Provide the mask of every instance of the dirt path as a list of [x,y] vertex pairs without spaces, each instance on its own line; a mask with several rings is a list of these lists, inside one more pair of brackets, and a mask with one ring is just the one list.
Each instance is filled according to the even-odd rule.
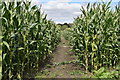
[[71,49],[68,43],[68,41],[66,41],[62,36],[61,41],[57,48],[54,52],[52,56],[53,56],[51,60],[51,63],[53,64],[48,64],[46,68],[44,68],[44,70],[40,73],[39,73],[35,76],[38,77],[42,78],[40,77],[45,78],[71,78],[76,77],[74,78],[79,77],[81,76],[78,75],[72,75],[75,73],[72,71],[78,70],[80,69],[74,66],[76,65],[70,64],[66,64],[54,65],[57,64],[70,61],[74,60],[76,58],[72,55],[74,54],[69,50]]
[[[59,63],[67,61],[70,61],[74,59],[74,58],[70,56],[70,51],[69,53],[70,47],[68,46],[68,42],[63,38],[61,38],[61,42],[58,46],[56,51],[54,53],[53,62],[55,63]],[[64,64],[66,65],[62,65],[56,66],[54,69],[54,67],[50,69],[51,72],[55,72],[59,75],[55,77],[60,78],[62,77],[65,78],[69,78],[70,76],[68,73],[68,71],[72,69],[72,65],[70,64]]]

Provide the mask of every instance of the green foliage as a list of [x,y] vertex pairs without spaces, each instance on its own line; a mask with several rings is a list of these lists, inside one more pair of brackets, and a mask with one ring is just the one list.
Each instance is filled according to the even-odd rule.
[[72,29],[70,28],[66,28],[62,33],[65,39],[67,40],[71,40],[72,36]]
[[67,72],[71,75],[78,75],[85,74],[79,70],[74,70],[70,72]]
[[37,70],[39,65],[40,67],[40,63],[44,62],[44,61],[52,52],[60,40],[60,31],[59,29],[54,22],[46,19],[47,15],[45,15],[40,11],[41,7],[39,8],[36,6],[31,6],[31,2],[3,2],[2,5],[2,17],[0,17],[0,18],[2,21],[2,56],[3,54],[2,61],[2,78],[3,80],[7,80],[20,79],[24,77],[24,74],[27,69],[28,71],[32,68]]
[[95,73],[90,77],[93,78],[113,78],[114,80],[119,78],[119,72],[115,70],[113,71],[106,71],[104,67],[103,67],[98,70],[93,72]]
[[70,28],[74,25],[71,23],[66,23],[62,24],[57,24],[60,28],[62,31],[68,28]]
[[61,30],[65,30],[67,27],[67,25],[63,25],[59,27],[61,27]]
[[[70,30],[73,30],[68,32],[64,35],[67,35],[66,39],[70,40],[70,43],[73,47],[73,49],[76,54],[77,57],[78,55],[78,59],[80,63],[85,65],[86,72],[93,70],[91,69],[96,69],[96,70],[103,66],[108,67],[112,67],[116,65],[120,62],[120,32],[120,9],[117,5],[115,8],[115,10],[111,10],[110,7],[110,2],[106,4],[103,2],[102,3],[98,3],[90,4],[89,2],[86,8],[82,7],[81,12],[82,10],[82,14],[74,20],[74,25],[73,29]],[[69,36],[71,37],[68,37]]]

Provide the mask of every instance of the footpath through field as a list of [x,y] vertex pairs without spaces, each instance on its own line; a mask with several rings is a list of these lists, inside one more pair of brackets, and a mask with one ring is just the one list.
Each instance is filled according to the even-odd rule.
[[65,40],[62,36],[60,44],[58,45],[56,49],[53,53],[52,58],[50,62],[51,64],[46,65],[46,66],[43,70],[42,72],[38,73],[37,74],[35,77],[36,78],[76,78],[81,76],[79,75],[73,75],[75,70],[79,70],[79,68],[73,64],[72,63],[68,64],[65,64],[69,61],[71,61],[75,59],[75,57],[74,57],[72,52],[69,50],[71,49],[69,45],[67,40]]

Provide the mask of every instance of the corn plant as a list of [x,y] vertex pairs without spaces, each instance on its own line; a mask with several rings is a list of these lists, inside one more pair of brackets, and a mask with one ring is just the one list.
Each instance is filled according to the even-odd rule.
[[41,12],[41,6],[39,7],[35,6],[37,5],[31,6],[31,2],[2,2],[2,15],[0,18],[2,21],[2,67],[2,78],[3,80],[20,79],[24,77],[24,73],[27,69],[29,71],[31,68],[36,69],[41,65],[40,63],[42,62],[51,54],[55,47],[58,43],[60,39],[60,34],[59,29],[53,21],[49,20],[46,19],[47,15],[43,15],[45,14]]
[[[1,27],[0,28],[0,80],[2,77],[2,34]],[[2,4],[0,2],[0,16],[1,18],[1,12]],[[0,26],[2,25],[1,22],[2,22],[0,18]]]
[[101,67],[99,70],[93,72],[95,73],[90,77],[93,78],[100,78],[98,79],[103,78],[111,78],[115,80],[118,80],[119,78],[119,74],[120,72],[116,70],[111,71],[107,71],[104,67]]
[[62,33],[64,34],[62,34],[66,40],[71,40],[72,38],[72,34],[73,30],[72,32],[71,28],[66,28]]
[[110,7],[111,0],[109,3],[105,4],[104,2],[100,3],[96,3],[92,4],[88,3],[85,9],[83,6],[81,9],[82,14],[74,20],[74,26],[72,30],[72,37],[70,41],[70,42],[73,47],[73,49],[78,57],[79,62],[85,67],[86,73],[87,73],[93,69],[97,69],[96,70],[103,66],[108,67],[113,67],[117,65],[120,61],[120,25],[120,9],[117,5],[113,11]]

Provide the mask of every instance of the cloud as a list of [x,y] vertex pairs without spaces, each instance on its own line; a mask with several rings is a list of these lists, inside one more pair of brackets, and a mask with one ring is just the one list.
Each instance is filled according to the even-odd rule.
[[[69,23],[73,22],[74,19],[72,19],[80,15],[81,13],[80,9],[82,5],[83,6],[86,7],[87,2],[93,2],[100,1],[102,0],[32,0],[32,4],[34,4],[38,5],[42,4],[42,11],[46,12],[44,13],[48,15],[47,18],[50,19],[51,19],[57,23],[62,23],[66,22]],[[118,0],[112,0],[114,2],[118,2]],[[107,2],[111,0],[103,0],[103,1],[107,1]]]
[[[72,2],[100,2],[103,0],[77,0],[72,0]],[[119,0],[113,0],[111,1],[113,2],[119,2]],[[105,0],[102,1],[106,2],[108,2],[112,0]]]
[[57,23],[61,23],[65,22],[69,23],[73,21],[73,18],[78,16],[82,13],[81,12],[80,10],[81,6],[85,6],[85,4],[73,3],[67,3],[73,1],[71,0],[53,0],[51,1],[50,1],[46,3],[42,4],[42,10],[45,11],[46,14],[48,14],[48,19],[52,19],[53,20]]
[[35,5],[39,6],[41,3],[39,0],[31,0],[31,4],[32,6]]

